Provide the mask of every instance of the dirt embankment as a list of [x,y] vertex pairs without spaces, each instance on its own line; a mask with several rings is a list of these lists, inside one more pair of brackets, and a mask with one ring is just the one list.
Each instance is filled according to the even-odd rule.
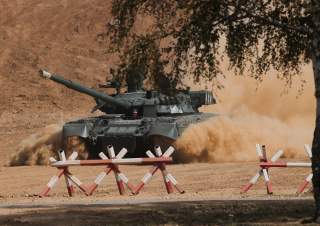
[[41,67],[61,74],[68,78],[80,81],[84,84],[91,86],[104,80],[107,74],[107,65],[113,65],[114,57],[106,57],[106,44],[99,34],[105,31],[105,25],[110,18],[111,1],[97,0],[86,0],[82,1],[74,0],[41,1],[37,0],[24,1],[16,0],[2,0],[0,4],[0,86],[1,90],[0,107],[0,165],[3,165],[20,140],[37,131],[46,125],[59,122],[82,115],[87,115],[94,103],[90,98],[67,89],[50,82],[40,79],[37,73]]

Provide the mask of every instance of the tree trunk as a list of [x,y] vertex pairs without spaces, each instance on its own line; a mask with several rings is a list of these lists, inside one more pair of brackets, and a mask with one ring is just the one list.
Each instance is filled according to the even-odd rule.
[[316,120],[313,140],[312,147],[312,166],[313,178],[312,182],[313,184],[315,204],[316,204],[315,221],[320,222],[320,13],[319,8],[320,10],[320,5],[317,1],[313,1],[313,22],[315,26],[315,30],[313,35],[312,46],[312,59],[314,75],[315,90],[316,104]]

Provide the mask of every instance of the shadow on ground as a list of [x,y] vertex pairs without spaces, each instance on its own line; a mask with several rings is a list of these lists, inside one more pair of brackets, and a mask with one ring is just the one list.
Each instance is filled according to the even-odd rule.
[[[0,225],[45,225],[49,226],[62,225],[89,225],[93,226],[98,225],[195,225],[300,225],[302,220],[312,216],[314,205],[312,200],[261,200],[257,201],[214,201],[192,202],[173,202],[149,204],[129,205],[84,205],[69,205],[44,207],[19,207],[20,212],[22,208],[22,213],[4,216],[0,216]],[[18,209],[17,205],[8,208],[14,210]]]

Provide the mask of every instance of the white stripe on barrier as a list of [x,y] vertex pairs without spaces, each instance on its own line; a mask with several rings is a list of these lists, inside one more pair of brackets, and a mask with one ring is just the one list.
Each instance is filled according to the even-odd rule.
[[288,162],[286,163],[287,167],[311,167],[311,163],[297,162]]
[[127,177],[122,173],[119,173],[118,175],[121,179],[123,182],[127,184],[129,181]]
[[257,174],[253,177],[252,178],[250,181],[251,185],[252,184],[258,183],[257,182],[259,178],[262,174],[262,173],[261,169],[258,173],[255,173]]
[[58,162],[57,161],[55,158],[51,157],[49,159],[50,163]]
[[83,185],[82,184],[82,183],[78,178],[71,174],[68,173],[66,174],[67,176],[71,181],[79,186]]
[[149,158],[155,158],[156,157],[149,149],[146,153]]
[[66,166],[70,165],[68,166],[75,165],[80,165],[81,160],[69,160],[65,161],[59,161],[52,164],[52,166]]
[[304,148],[306,152],[310,159],[311,157],[312,159],[312,151],[309,145],[307,143],[306,145],[305,143]]
[[174,177],[173,178],[172,174],[169,173],[166,175],[169,180],[175,185],[179,184],[178,183]]
[[107,172],[101,172],[96,178],[94,182],[96,184],[100,184],[101,182],[107,174],[105,173]]
[[77,158],[78,156],[78,152],[74,152],[76,151],[72,152],[73,153],[69,156],[68,160],[73,160]]
[[175,150],[171,145],[165,152],[162,157],[170,157],[173,153]]
[[143,158],[133,158],[129,159],[112,159],[112,163],[139,163],[143,162]]
[[115,158],[115,154],[113,146],[108,146],[107,148],[108,154],[111,159],[114,158]]
[[99,155],[100,158],[106,160],[109,158],[102,152],[100,152]]
[[59,177],[55,175],[56,176],[53,176],[50,180],[47,185],[49,188],[53,188],[55,184],[56,184],[59,179]]
[[279,150],[272,156],[271,161],[272,162],[274,162],[278,160],[281,156],[283,154],[283,150],[279,149],[281,150]]
[[263,155],[262,150],[260,144],[256,144],[256,149],[257,155],[261,158],[263,158]]
[[[63,150],[59,150],[58,153],[61,161],[66,161],[66,156],[64,151]],[[67,187],[72,189],[72,182],[68,177],[64,176],[66,185],[67,185]],[[73,153],[75,152],[71,153],[74,154],[70,156],[70,159],[76,158],[77,156],[78,155]],[[71,195],[70,193],[69,195]]]
[[162,156],[162,151],[160,147],[161,146],[155,146],[155,152],[158,157]]
[[[78,157],[78,153],[77,152],[73,152],[72,155],[67,159],[70,160],[74,160]],[[74,153],[75,153],[75,154],[74,155]]]
[[312,172],[311,175],[310,173],[306,179],[306,181],[310,182],[312,180],[313,176]]
[[66,161],[66,159],[65,152],[63,150],[59,150],[58,153],[60,160],[61,161]]
[[116,156],[117,159],[122,159],[127,153],[127,149],[126,148],[122,148],[121,150]]
[[141,181],[146,184],[150,179],[151,179],[152,175],[149,171],[147,174],[145,174]]
[[264,177],[266,182],[270,182],[268,181],[270,180],[266,169],[264,169],[262,170],[263,174]]
[[275,162],[280,158],[283,153],[283,150],[280,150],[274,154],[271,159],[271,162]]

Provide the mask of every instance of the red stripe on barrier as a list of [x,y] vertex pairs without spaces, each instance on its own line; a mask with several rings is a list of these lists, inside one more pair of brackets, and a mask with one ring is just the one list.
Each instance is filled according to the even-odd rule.
[[297,191],[298,194],[304,193],[303,192],[307,186],[308,186],[309,182],[305,180],[300,186]]
[[264,162],[260,163],[260,167],[264,168],[277,167],[287,167],[287,163],[285,162],[279,161],[277,162]]
[[88,187],[88,191],[87,192],[89,196],[93,194],[93,192],[97,189],[98,185],[98,184],[93,183],[92,185]]
[[252,183],[248,183],[248,184],[242,187],[241,192],[241,193],[245,193],[253,187],[253,184]]
[[269,194],[273,194],[271,182],[269,181],[266,182],[267,189],[267,193]]
[[140,182],[136,188],[135,188],[133,193],[136,194],[138,194],[145,184],[142,182]]
[[46,186],[42,192],[40,192],[39,197],[44,197],[48,195],[48,194],[51,189],[51,188],[47,186],[47,188]]
[[168,194],[170,194],[174,192],[173,189],[172,183],[170,181],[166,181],[166,180],[164,177],[166,189]]
[[68,194],[70,197],[73,195],[74,191],[74,189],[72,185],[71,186],[67,186]]

